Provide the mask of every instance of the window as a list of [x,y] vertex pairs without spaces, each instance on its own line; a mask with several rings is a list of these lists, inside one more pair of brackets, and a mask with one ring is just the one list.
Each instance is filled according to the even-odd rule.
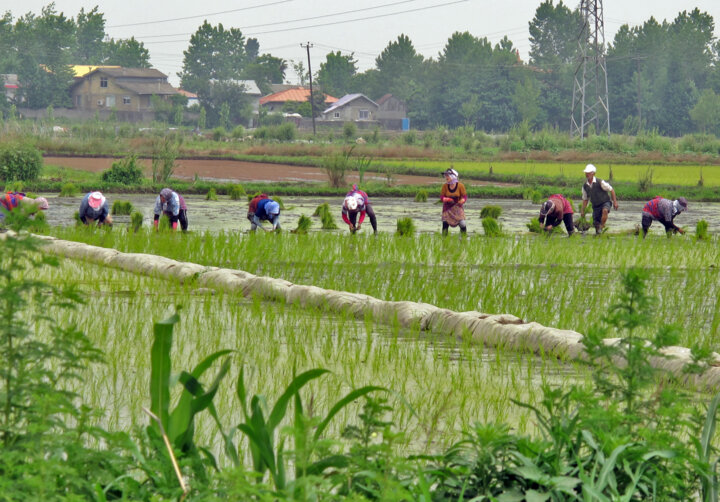
[[340,113],[336,111],[335,113],[334,111],[334,118],[338,118],[340,117]]
[[359,119],[369,119],[370,112],[368,111],[370,110],[365,110],[361,109],[360,111],[359,109]]
[[100,80],[100,87],[103,88],[107,88],[108,86],[108,79],[105,77],[101,77]]
[[129,96],[123,96],[123,104],[127,105],[131,104],[131,97]]
[[82,106],[82,95],[76,95],[75,98],[75,104],[78,108]]
[[105,105],[108,107],[114,107],[116,103],[115,96],[113,95],[107,95],[105,99]]

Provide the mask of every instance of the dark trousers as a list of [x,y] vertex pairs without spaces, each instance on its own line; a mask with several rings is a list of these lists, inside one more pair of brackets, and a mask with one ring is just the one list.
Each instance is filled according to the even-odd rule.
[[[447,235],[449,231],[449,223],[448,223],[444,221],[442,223],[442,233],[443,235]],[[461,233],[465,233],[468,231],[467,230],[466,226],[460,225],[460,231]]]
[[[376,216],[372,207],[372,205],[368,204],[365,209],[366,215],[369,219],[374,232],[377,233],[377,221]],[[348,211],[347,213],[348,219],[352,224],[355,227],[359,212],[360,211]]]
[[[653,220],[652,216],[648,212],[643,211],[641,223],[643,234],[644,237],[652,224]],[[665,232],[676,229],[672,221],[668,222],[660,218],[659,222],[665,226]]]
[[188,227],[187,210],[185,209],[180,209],[176,220],[173,215],[173,214],[169,212],[163,213],[168,216],[171,224],[175,221],[179,221],[182,231],[187,231]]
[[548,215],[547,219],[545,224],[553,227],[557,227],[561,222],[565,225],[568,235],[570,235],[574,232],[573,213],[564,214],[562,220],[556,217]]

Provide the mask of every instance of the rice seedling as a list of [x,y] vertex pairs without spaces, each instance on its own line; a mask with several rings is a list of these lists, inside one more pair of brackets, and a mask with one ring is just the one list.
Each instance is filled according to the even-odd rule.
[[77,187],[72,183],[65,183],[61,186],[59,196],[62,197],[72,197],[76,195],[79,191]]
[[216,190],[215,188],[210,188],[207,193],[205,197],[205,200],[210,201],[217,201],[218,199],[217,195]]
[[330,211],[329,203],[323,203],[317,207],[313,215],[320,217],[322,225],[321,229],[332,230],[338,228],[332,215]]
[[307,234],[309,229],[312,225],[312,219],[304,215],[301,215],[298,220],[297,227],[290,232],[298,234]]
[[427,202],[428,198],[428,194],[427,190],[423,189],[419,189],[414,198],[415,202]]
[[500,225],[497,220],[491,217],[486,217],[482,219],[482,224],[485,235],[489,237],[498,237],[502,235],[502,230]]
[[228,194],[231,200],[239,200],[243,198],[243,197],[247,195],[242,185],[238,184],[234,184],[229,187]]
[[480,218],[484,218],[489,217],[498,220],[502,212],[502,208],[499,206],[491,205],[487,205],[482,208],[480,214]]
[[708,227],[708,222],[704,220],[699,220],[696,224],[696,240],[709,240]]
[[537,233],[539,234],[543,232],[543,228],[538,219],[538,218],[534,217],[530,219],[530,220],[526,225],[528,229],[531,233]]
[[397,221],[397,235],[402,236],[412,236],[415,232],[415,227],[414,222],[412,218],[407,217],[405,218],[399,218]]
[[132,229],[135,233],[139,232],[142,226],[143,222],[143,217],[142,213],[136,211],[131,214],[130,225]]
[[130,201],[120,200],[115,199],[113,203],[111,210],[111,215],[129,215],[133,212],[134,208]]

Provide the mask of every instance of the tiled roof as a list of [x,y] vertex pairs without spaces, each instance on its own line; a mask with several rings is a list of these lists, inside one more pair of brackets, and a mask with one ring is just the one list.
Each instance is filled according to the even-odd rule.
[[341,107],[359,98],[363,98],[369,102],[377,107],[378,105],[373,101],[366,96],[362,94],[358,93],[348,94],[344,96],[338,100],[331,106],[322,112],[325,114],[333,110]]
[[[304,102],[309,100],[311,90],[300,87],[295,87],[297,88],[290,89],[265,96],[260,99],[260,105],[272,102],[283,102],[291,101]],[[337,98],[325,94],[325,103],[334,103],[338,101]]]
[[182,95],[190,99],[197,99],[197,94],[181,89],[177,89],[177,92]]

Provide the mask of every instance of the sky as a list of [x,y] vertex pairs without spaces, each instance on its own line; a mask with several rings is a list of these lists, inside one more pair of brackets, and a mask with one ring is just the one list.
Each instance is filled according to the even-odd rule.
[[[133,37],[145,44],[150,53],[151,65],[169,76],[170,84],[179,85],[177,74],[182,70],[183,51],[187,49],[190,37],[206,19],[212,25],[222,24],[226,28],[239,28],[247,38],[252,37],[259,41],[261,53],[268,53],[289,61],[286,79],[289,83],[299,83],[290,63],[302,61],[307,70],[307,50],[300,45],[310,43],[310,63],[314,74],[329,52],[353,54],[360,72],[374,67],[376,58],[388,44],[404,33],[410,38],[416,50],[427,58],[436,58],[453,32],[468,32],[477,37],[485,37],[494,44],[507,35],[519,51],[522,59],[527,61],[530,48],[528,26],[542,0],[364,0],[250,0],[246,1],[206,0],[201,2],[184,0],[129,0],[117,1],[56,0],[55,10],[75,19],[82,8],[88,11],[97,6],[105,18],[107,35],[118,40]],[[606,41],[611,42],[617,30],[624,24],[637,27],[652,17],[659,21],[672,21],[680,11],[697,8],[711,15],[715,21],[715,36],[720,38],[720,0],[603,0]],[[26,0],[11,4],[8,0],[0,0],[0,12],[10,11],[14,20],[30,11],[38,16],[49,1]],[[579,0],[564,3],[572,8],[578,7]]]

